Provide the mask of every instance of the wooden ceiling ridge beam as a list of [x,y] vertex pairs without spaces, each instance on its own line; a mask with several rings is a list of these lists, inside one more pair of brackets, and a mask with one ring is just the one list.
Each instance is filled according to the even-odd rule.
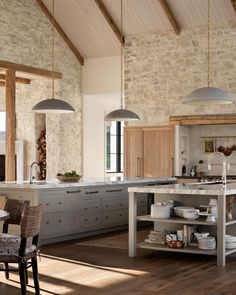
[[236,0],[231,0],[231,3],[236,14]]
[[114,21],[111,15],[108,10],[104,4],[102,0],[94,0],[101,12],[107,21],[113,31],[117,37],[122,46],[124,46],[125,42],[125,40],[124,36]]
[[[17,83],[26,84],[30,84],[31,82],[31,80],[26,78],[19,77],[15,77],[16,84]],[[6,75],[2,74],[0,74],[0,79],[1,81],[5,81],[6,79]]]
[[57,22],[45,5],[42,0],[36,0],[37,3],[47,17],[54,26],[57,31],[70,49],[73,53],[81,65],[84,65],[84,58],[66,34]]
[[160,4],[161,4],[162,8],[166,15],[169,21],[169,22],[173,29],[177,36],[178,35],[180,34],[180,26],[177,21],[174,15],[167,2],[167,0],[159,0]]
[[11,62],[2,60],[0,60],[0,68],[6,69],[10,69],[21,72],[25,72],[31,74],[48,78],[52,78],[52,76],[56,79],[61,79],[62,77],[62,73],[60,72],[52,72],[52,71],[34,67],[24,65]]

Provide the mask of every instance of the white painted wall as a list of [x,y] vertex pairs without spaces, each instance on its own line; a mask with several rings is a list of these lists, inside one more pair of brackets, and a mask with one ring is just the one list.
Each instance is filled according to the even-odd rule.
[[104,115],[113,110],[119,108],[119,101],[120,97],[119,94],[105,94],[101,95],[93,95],[89,96],[87,95],[83,97],[83,108],[84,112],[83,119],[83,178],[104,178],[105,168],[105,128]]
[[89,179],[96,178],[105,178],[105,127],[104,116],[111,111],[120,107],[120,85],[121,81],[120,74],[120,57],[108,57],[106,58],[94,58],[85,60],[85,63],[83,67],[82,79],[83,99],[83,178]]
[[120,93],[120,85],[121,81],[120,72],[121,61],[120,57],[114,56],[115,57],[97,58],[86,59],[82,70],[83,76],[82,80],[83,94],[86,95],[94,95],[108,93]]

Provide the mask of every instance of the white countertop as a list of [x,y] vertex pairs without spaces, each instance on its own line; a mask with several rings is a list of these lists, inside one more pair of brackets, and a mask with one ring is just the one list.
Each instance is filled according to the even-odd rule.
[[181,194],[202,195],[231,195],[236,194],[236,183],[228,183],[225,191],[223,191],[222,186],[222,184],[209,185],[205,184],[194,186],[196,185],[190,186],[191,185],[176,184],[158,185],[154,186],[132,187],[128,187],[128,192],[152,193],[174,194]]
[[117,185],[122,184],[127,185],[151,183],[164,183],[168,181],[176,181],[176,178],[146,179],[132,179],[116,180],[112,180],[115,178],[113,178],[108,180],[109,179],[102,180],[98,179],[96,180],[94,179],[82,180],[79,182],[61,182],[56,179],[55,180],[45,181],[37,181],[37,182],[33,184],[29,184],[29,181],[18,181],[0,182],[0,189],[3,188],[13,188],[11,189],[18,188],[41,189],[56,188],[61,188],[66,187],[64,188],[75,187],[84,187],[110,185]]

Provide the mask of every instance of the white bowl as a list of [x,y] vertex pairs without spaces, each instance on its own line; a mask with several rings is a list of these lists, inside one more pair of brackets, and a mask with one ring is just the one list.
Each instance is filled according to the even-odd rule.
[[179,217],[183,217],[183,211],[187,210],[194,209],[194,207],[182,206],[177,206],[179,207],[174,207],[174,211],[177,216]]
[[169,218],[170,216],[170,207],[168,206],[161,205],[157,204],[153,204],[152,206],[151,204],[151,217],[156,218]]
[[226,243],[231,243],[234,242],[232,243],[236,242],[236,236],[229,235],[225,235],[225,239]]
[[209,233],[199,233],[195,232],[194,234],[198,241],[199,239],[200,241],[200,239],[208,237]]
[[197,209],[192,210],[194,209],[188,209],[190,210],[184,210],[183,213],[183,217],[189,220],[197,220],[195,219],[199,218],[199,210]]

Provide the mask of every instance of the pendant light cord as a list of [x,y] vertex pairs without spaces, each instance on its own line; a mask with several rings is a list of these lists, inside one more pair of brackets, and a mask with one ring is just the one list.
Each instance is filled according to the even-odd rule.
[[[123,109],[124,107],[124,99],[123,94],[124,96],[123,81],[124,83],[123,78],[123,46],[121,42],[121,102],[120,109]],[[123,0],[121,0],[120,11],[121,9],[121,30],[120,35],[121,33],[121,38],[123,38]]]
[[208,53],[207,57],[208,65],[208,75],[207,79],[208,87],[210,86],[210,0],[208,0]]
[[55,97],[55,93],[54,78],[55,61],[55,50],[54,31],[55,24],[54,13],[54,0],[52,0],[52,99],[56,98]]

